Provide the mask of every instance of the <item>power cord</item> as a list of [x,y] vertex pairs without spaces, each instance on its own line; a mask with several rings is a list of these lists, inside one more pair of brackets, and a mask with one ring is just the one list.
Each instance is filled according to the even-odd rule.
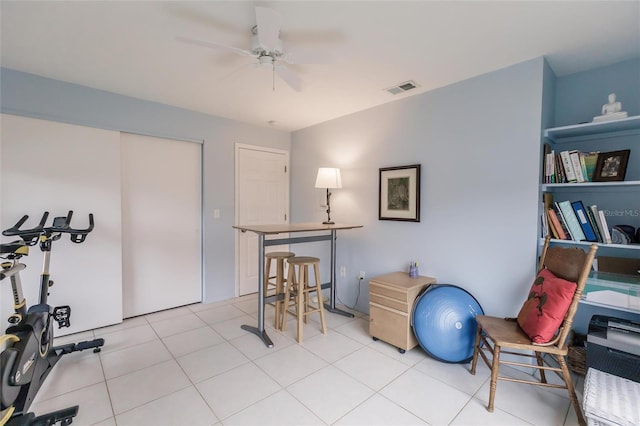
[[355,302],[353,306],[351,306],[345,303],[336,295],[338,301],[343,305],[349,308],[350,309],[355,310],[359,300],[361,289],[361,285],[364,278],[358,278],[357,294]]

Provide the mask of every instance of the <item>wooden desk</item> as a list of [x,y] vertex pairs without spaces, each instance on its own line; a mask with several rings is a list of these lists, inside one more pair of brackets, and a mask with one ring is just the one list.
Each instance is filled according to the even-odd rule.
[[[257,335],[268,347],[273,347],[273,343],[266,333],[264,327],[264,304],[283,299],[283,294],[266,297],[264,293],[264,265],[265,247],[276,245],[302,243],[331,240],[330,283],[322,283],[322,288],[330,288],[330,303],[325,305],[327,310],[347,316],[354,316],[349,313],[335,308],[336,297],[335,284],[336,267],[335,263],[336,249],[336,230],[345,230],[363,227],[360,225],[338,224],[327,225],[320,223],[300,223],[298,224],[264,225],[238,225],[232,227],[243,232],[251,231],[258,235],[258,323],[257,327],[246,325],[240,326],[245,330]],[[265,239],[265,236],[286,233],[295,233],[297,232],[310,232],[318,234],[308,236]]]

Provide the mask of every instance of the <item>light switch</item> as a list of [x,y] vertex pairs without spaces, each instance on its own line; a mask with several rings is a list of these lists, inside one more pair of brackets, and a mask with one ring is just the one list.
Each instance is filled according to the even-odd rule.
[[215,219],[219,219],[220,217],[220,209],[214,209],[213,214],[213,215]]

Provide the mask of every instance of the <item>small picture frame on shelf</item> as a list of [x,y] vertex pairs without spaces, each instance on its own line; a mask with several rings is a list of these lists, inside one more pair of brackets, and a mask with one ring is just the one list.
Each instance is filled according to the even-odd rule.
[[630,150],[623,150],[617,151],[599,153],[593,178],[594,183],[595,182],[624,181]]
[[379,168],[379,220],[387,220],[420,222],[420,164],[406,166]]

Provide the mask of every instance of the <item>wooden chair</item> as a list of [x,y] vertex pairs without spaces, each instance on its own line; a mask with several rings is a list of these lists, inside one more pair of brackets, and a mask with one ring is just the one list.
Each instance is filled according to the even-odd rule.
[[[271,252],[265,254],[265,258],[264,287],[265,296],[275,295],[283,293],[287,279],[285,273],[284,260],[295,256],[295,253],[291,252]],[[277,301],[273,303],[275,310],[274,328],[280,329],[282,320],[282,306],[284,305],[283,301]],[[276,270],[275,275],[271,275],[271,261],[276,260]]]
[[[320,316],[322,333],[326,335],[326,328],[323,301],[319,271],[319,258],[313,257],[305,257],[301,256],[287,259],[289,265],[289,269],[284,301],[284,306],[281,330],[285,332],[286,328],[287,314],[291,314],[295,316],[297,320],[297,339],[298,343],[302,343],[303,331],[303,322],[306,323],[309,315],[317,312]],[[314,272],[314,285],[312,286],[309,280],[309,267],[313,266]],[[316,292],[317,300],[315,306],[310,303],[310,293]],[[298,269],[298,275],[296,278],[296,266]],[[293,311],[288,310],[293,307]]]
[[[491,370],[490,393],[487,409],[493,413],[497,381],[502,380],[548,387],[567,389],[580,425],[585,425],[585,420],[577,399],[574,386],[565,359],[568,353],[567,340],[588,276],[597,248],[596,244],[591,245],[588,252],[578,248],[549,247],[550,237],[546,238],[539,264],[538,272],[545,268],[558,277],[576,283],[577,287],[565,316],[553,339],[545,344],[534,343],[520,327],[514,318],[501,318],[486,316],[476,316],[478,326],[471,369],[471,374],[475,374],[478,356],[479,354]],[[499,364],[539,369],[540,380],[528,380],[499,376]],[[503,354],[528,357],[536,360],[536,364],[504,360],[500,359]],[[563,384],[548,383],[544,371],[553,371],[563,380]],[[552,365],[542,356],[547,353],[559,366]],[[516,352],[502,349],[504,348],[520,351]]]

